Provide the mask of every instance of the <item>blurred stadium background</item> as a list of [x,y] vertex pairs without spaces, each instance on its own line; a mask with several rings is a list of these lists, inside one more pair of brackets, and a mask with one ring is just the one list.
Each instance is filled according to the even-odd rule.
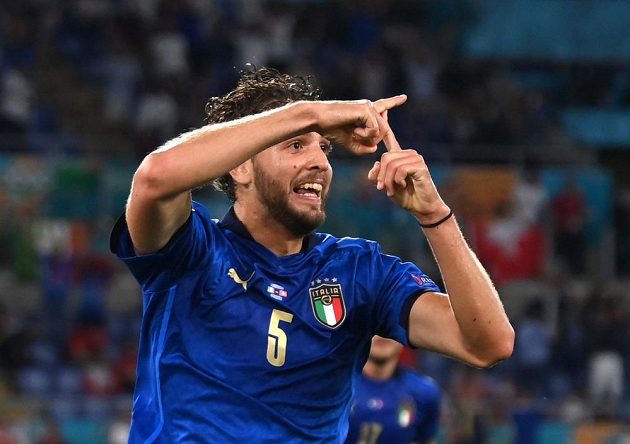
[[[108,252],[108,232],[123,208],[133,171],[144,154],[181,131],[201,125],[206,98],[229,91],[245,63],[274,66],[295,73],[312,73],[330,99],[378,98],[405,92],[411,100],[389,116],[403,146],[417,148],[425,157],[442,191],[454,208],[472,244],[496,282],[518,334],[514,358],[488,371],[478,371],[422,350],[405,354],[406,362],[438,380],[445,394],[441,443],[621,443],[630,440],[629,354],[630,192],[630,2],[614,0],[177,0],[3,0],[0,4],[0,382],[0,443],[125,443],[134,379],[136,346],[141,313],[141,296],[131,276]],[[387,250],[420,264],[431,276],[438,276],[430,254],[413,221],[368,185],[365,178],[371,159],[354,159],[338,148],[334,153],[335,180],[325,230],[341,235],[356,235],[380,240]],[[222,195],[205,189],[196,194],[219,218],[229,205]]]

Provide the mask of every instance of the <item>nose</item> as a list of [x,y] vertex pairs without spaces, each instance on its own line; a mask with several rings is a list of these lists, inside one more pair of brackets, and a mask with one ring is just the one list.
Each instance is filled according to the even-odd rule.
[[331,167],[328,156],[322,149],[319,143],[315,143],[309,147],[309,156],[307,165],[307,169],[312,170],[327,171],[331,169]]

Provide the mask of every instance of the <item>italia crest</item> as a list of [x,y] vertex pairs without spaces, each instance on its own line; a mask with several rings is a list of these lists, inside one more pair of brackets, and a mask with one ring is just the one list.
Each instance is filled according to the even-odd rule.
[[[336,328],[345,320],[346,314],[345,304],[342,292],[341,285],[337,283],[322,283],[322,284],[309,289],[312,307],[316,319],[322,324],[330,328]],[[330,281],[337,282],[336,277],[331,280],[327,279],[323,280],[326,282]],[[322,282],[318,278],[317,283]]]

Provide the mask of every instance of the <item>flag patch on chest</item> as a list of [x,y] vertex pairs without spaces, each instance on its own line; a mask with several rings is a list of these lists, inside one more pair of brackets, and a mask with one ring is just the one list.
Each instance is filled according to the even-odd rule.
[[340,284],[322,284],[309,289],[312,307],[316,319],[322,324],[331,328],[336,328],[345,320],[346,314],[346,308]]
[[277,300],[283,300],[288,296],[288,292],[281,285],[273,283],[272,283],[268,285],[267,290],[268,294],[273,298]]

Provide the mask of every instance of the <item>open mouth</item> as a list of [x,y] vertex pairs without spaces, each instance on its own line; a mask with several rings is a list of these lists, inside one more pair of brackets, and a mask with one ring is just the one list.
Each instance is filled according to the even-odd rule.
[[308,199],[316,200],[320,200],[323,188],[322,184],[313,182],[308,182],[298,185],[300,186],[295,187],[293,191],[301,197]]

